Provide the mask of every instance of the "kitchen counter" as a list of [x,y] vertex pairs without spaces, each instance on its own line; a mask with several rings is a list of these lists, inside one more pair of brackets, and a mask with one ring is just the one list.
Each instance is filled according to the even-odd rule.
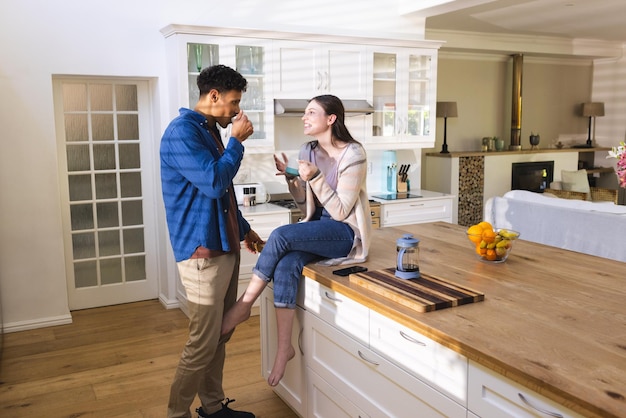
[[280,206],[270,203],[263,203],[261,204],[257,204],[253,206],[247,206],[239,205],[238,207],[245,218],[255,215],[261,215],[277,213],[288,213],[289,209],[284,208]]
[[457,225],[439,222],[373,230],[374,238],[368,262],[363,264],[371,271],[395,266],[395,240],[408,232],[420,239],[420,270],[426,274],[440,277],[485,293],[485,301],[424,313],[413,311],[350,282],[349,278],[332,275],[335,268],[313,264],[305,266],[304,275],[454,350],[472,360],[584,416],[597,417],[626,417],[626,288],[624,284],[626,264],[520,240],[516,242],[508,260],[502,264],[486,264],[478,259],[465,235],[465,228]]
[[[404,202],[409,201],[426,200],[439,199],[443,197],[448,197],[451,195],[449,194],[418,189],[407,192],[409,196],[410,195],[420,196],[412,198],[388,199],[384,199],[376,196],[391,195],[396,193],[385,191],[369,193],[369,198],[376,202],[383,203]],[[401,195],[403,193],[397,193]]]

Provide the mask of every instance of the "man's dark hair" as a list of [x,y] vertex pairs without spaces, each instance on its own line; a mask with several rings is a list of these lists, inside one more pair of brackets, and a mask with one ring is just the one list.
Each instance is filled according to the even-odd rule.
[[199,89],[200,97],[210,92],[210,90],[215,89],[221,93],[234,90],[242,92],[245,92],[247,87],[247,81],[240,73],[229,67],[222,65],[216,65],[203,69],[197,78],[197,85]]

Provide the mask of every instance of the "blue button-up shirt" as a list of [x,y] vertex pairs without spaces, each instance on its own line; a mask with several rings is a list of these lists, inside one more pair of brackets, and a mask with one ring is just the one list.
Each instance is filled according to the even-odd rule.
[[244,219],[237,207],[231,208],[230,192],[232,181],[240,166],[244,151],[243,145],[234,137],[230,138],[222,155],[208,129],[205,116],[189,109],[181,108],[180,115],[171,122],[163,134],[160,147],[162,188],[170,239],[177,262],[190,258],[197,248],[201,246],[212,250],[231,251],[226,228],[228,210],[236,210],[239,227],[240,241],[250,229],[248,222]]

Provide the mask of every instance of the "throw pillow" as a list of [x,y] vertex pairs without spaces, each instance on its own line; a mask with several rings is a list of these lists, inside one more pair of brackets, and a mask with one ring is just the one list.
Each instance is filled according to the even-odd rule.
[[572,191],[586,193],[590,193],[590,189],[588,179],[587,172],[584,168],[576,171],[572,171],[562,170],[561,173],[562,189],[566,191]]

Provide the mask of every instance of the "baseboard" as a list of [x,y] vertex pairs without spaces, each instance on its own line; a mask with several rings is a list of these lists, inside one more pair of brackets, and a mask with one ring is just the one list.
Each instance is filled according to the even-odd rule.
[[167,309],[171,309],[180,308],[181,304],[179,300],[177,299],[170,299],[166,298],[161,294],[158,299],[161,304]]
[[35,320],[23,321],[4,323],[3,326],[3,333],[9,333],[30,330],[47,327],[54,326],[72,324],[72,317],[70,313],[54,317],[42,318]]

